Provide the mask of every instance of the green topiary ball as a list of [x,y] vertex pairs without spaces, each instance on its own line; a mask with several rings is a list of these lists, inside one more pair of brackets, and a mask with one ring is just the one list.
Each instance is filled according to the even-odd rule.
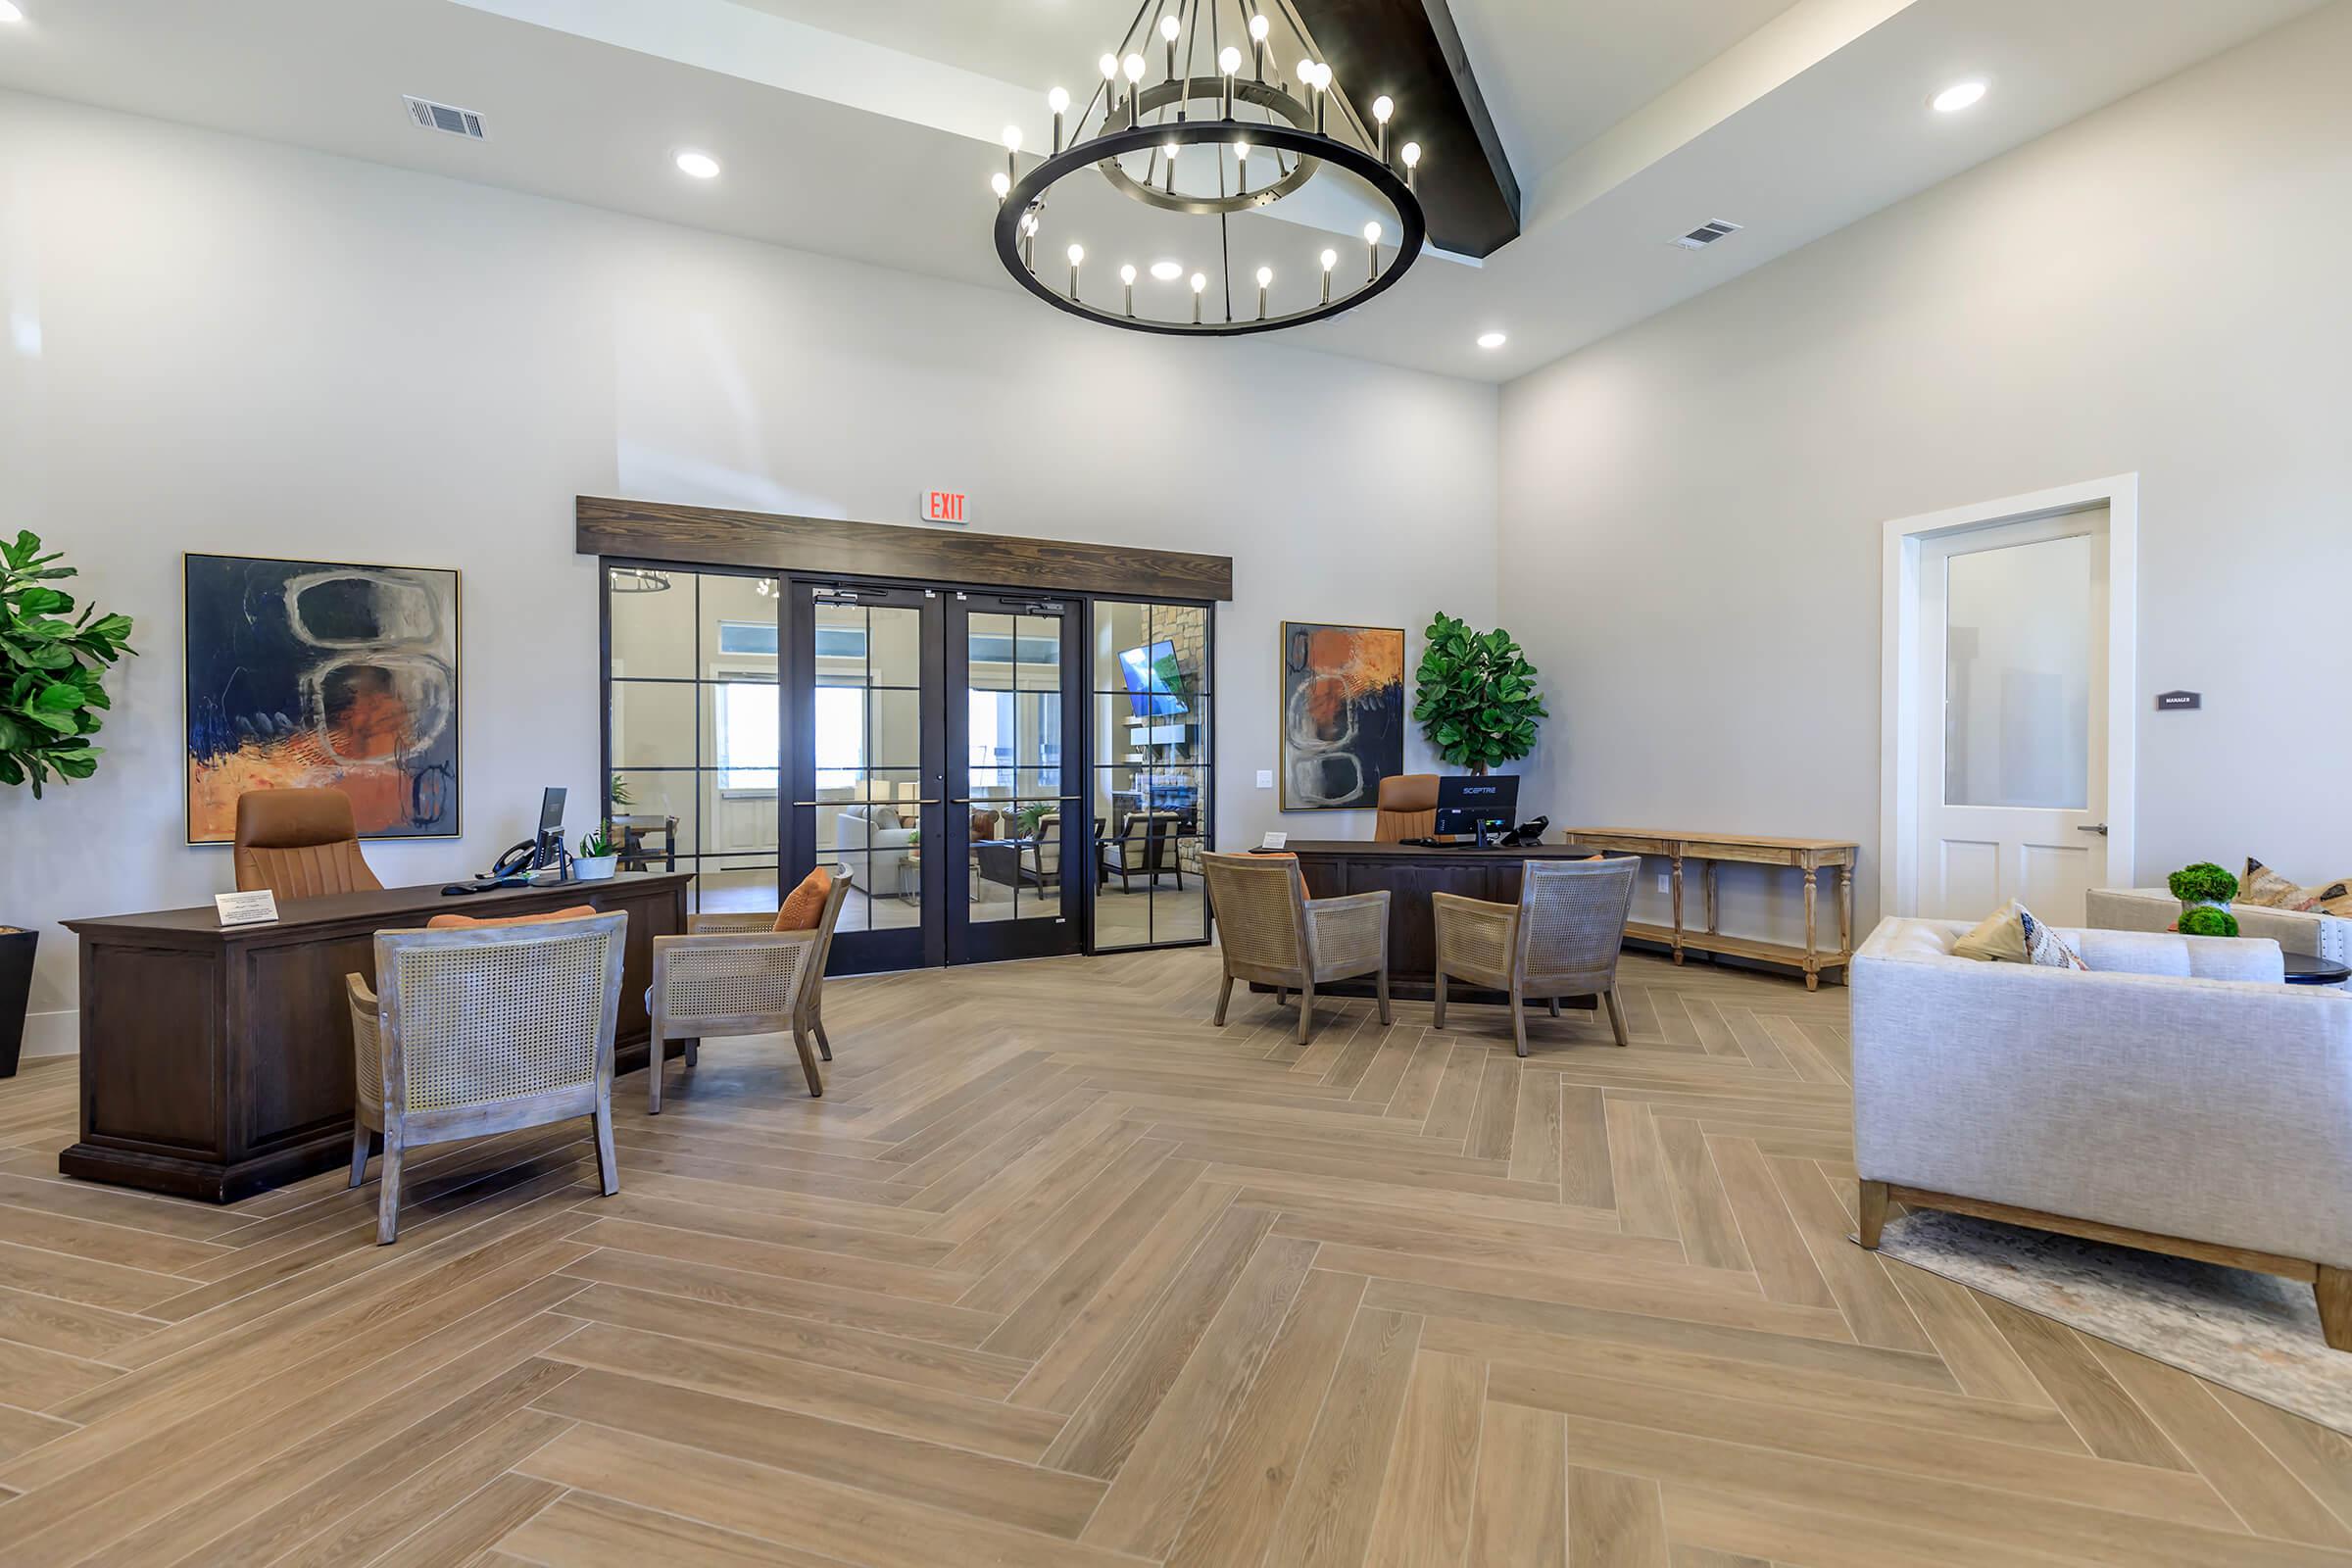
[[2234,938],[2240,935],[2239,922],[2233,914],[2226,909],[2207,906],[2200,906],[2184,910],[2177,927],[2180,934],[2192,936]]
[[2210,862],[2198,862],[2172,873],[2167,881],[2172,895],[2185,903],[2209,903],[2226,904],[2234,899],[2239,889],[2238,878],[2221,866]]

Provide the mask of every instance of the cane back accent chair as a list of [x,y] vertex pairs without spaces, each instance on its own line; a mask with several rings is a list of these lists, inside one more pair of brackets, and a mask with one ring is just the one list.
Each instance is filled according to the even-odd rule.
[[283,899],[381,889],[382,884],[368,865],[360,849],[352,801],[343,791],[321,788],[289,788],[247,791],[238,796],[232,861],[238,891],[270,890]]
[[1605,1001],[1616,1044],[1628,1045],[1628,1035],[1614,980],[1640,860],[1621,857],[1580,861],[1529,861],[1524,865],[1520,901],[1515,906],[1441,893],[1432,894],[1437,955],[1433,1025],[1444,1029],[1449,976],[1508,994],[1516,1054],[1528,1055],[1524,1004],[1530,999],[1547,1000],[1551,1016],[1558,1016],[1560,997],[1597,995]]
[[1299,993],[1298,1040],[1304,1045],[1310,1038],[1316,987],[1368,974],[1376,975],[1380,1018],[1384,1026],[1393,1021],[1389,993],[1388,929],[1391,896],[1386,890],[1331,899],[1308,899],[1297,858],[1202,854],[1201,863],[1217,927],[1224,971],[1213,1022],[1222,1028],[1235,979],[1276,986],[1278,1003],[1293,989]]
[[823,1084],[811,1039],[826,1061],[833,1057],[821,1015],[823,978],[840,914],[854,882],[850,870],[837,869],[814,927],[798,931],[775,931],[773,912],[717,913],[690,916],[688,934],[654,939],[654,976],[647,1003],[653,1029],[649,1060],[648,1111],[658,1114],[662,1107],[664,1043],[682,1039],[688,1065],[698,1063],[701,1038],[791,1032],[811,1097],[822,1097]]
[[413,1147],[518,1129],[585,1115],[593,1119],[602,1192],[618,1191],[610,1110],[614,1033],[625,944],[626,913],[594,914],[506,926],[376,933],[374,989],[359,973],[346,976],[355,1046],[357,1105],[350,1186],[363,1184],[372,1131],[383,1138],[378,1244],[395,1241],[404,1154]]

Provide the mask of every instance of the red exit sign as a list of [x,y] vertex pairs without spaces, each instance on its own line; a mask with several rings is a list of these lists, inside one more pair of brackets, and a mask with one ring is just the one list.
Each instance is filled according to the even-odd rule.
[[971,523],[973,511],[972,500],[968,493],[938,490],[925,490],[918,493],[918,517],[924,522],[959,525]]

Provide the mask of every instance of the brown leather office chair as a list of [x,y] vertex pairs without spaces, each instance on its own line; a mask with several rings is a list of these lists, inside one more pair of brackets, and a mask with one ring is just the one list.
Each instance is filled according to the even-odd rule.
[[238,891],[267,889],[283,898],[299,898],[382,888],[362,856],[351,800],[343,792],[319,787],[247,791],[238,798],[234,852],[234,875]]
[[1397,774],[1379,780],[1375,831],[1375,842],[1394,843],[1434,835],[1440,779],[1438,774]]

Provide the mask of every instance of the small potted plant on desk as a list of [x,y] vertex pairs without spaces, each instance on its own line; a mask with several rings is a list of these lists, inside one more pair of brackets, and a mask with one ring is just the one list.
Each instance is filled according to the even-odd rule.
[[572,866],[574,879],[583,881],[609,879],[614,875],[618,858],[618,852],[610,835],[610,824],[605,824],[582,836]]
[[2184,935],[2232,938],[2240,936],[2240,924],[2229,906],[2240,890],[2237,878],[2220,865],[2209,862],[2197,862],[2171,873],[2167,883],[2172,894],[2182,902],[2182,911],[2175,929]]
[[[74,614],[76,600],[52,584],[76,575],[75,568],[56,564],[58,554],[41,554],[41,540],[29,531],[21,531],[13,543],[0,540],[0,785],[29,784],[36,801],[48,782],[66,783],[91,777],[103,749],[89,743],[102,724],[97,712],[112,706],[101,684],[107,667],[129,649],[132,620],[121,614],[100,615],[86,604]],[[0,1078],[13,1077],[19,1063],[38,931],[0,923]]]

